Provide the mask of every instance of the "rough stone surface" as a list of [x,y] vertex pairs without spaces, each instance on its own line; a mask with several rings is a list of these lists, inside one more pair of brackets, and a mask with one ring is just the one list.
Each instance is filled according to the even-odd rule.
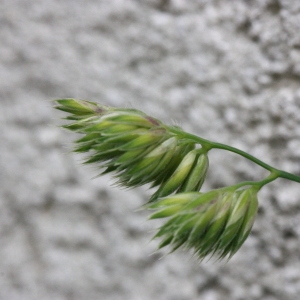
[[[21,300],[79,300],[84,299],[127,300],[228,300],[294,300],[300,297],[300,184],[279,180],[265,187],[260,193],[260,209],[252,234],[240,250],[228,264],[208,261],[199,264],[186,253],[180,251],[165,257],[165,252],[154,253],[157,242],[148,243],[156,224],[146,221],[147,213],[134,211],[148,199],[146,189],[125,191],[110,187],[109,177],[90,180],[95,175],[95,169],[80,166],[80,157],[67,154],[73,135],[58,128],[60,114],[52,109],[51,99],[66,97],[83,98],[114,106],[135,106],[169,123],[177,122],[187,130],[207,138],[238,147],[277,167],[300,175],[300,4],[299,0],[97,0],[46,0],[0,0],[0,218],[0,299]],[[214,150],[211,154],[211,167],[205,187],[209,189],[245,180],[256,180],[267,174],[260,169],[233,154]]]

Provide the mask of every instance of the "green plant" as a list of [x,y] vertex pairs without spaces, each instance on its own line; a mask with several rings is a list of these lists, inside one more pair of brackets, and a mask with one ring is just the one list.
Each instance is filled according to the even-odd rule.
[[[95,163],[104,170],[101,174],[113,172],[118,184],[127,187],[135,187],[149,183],[158,188],[144,208],[154,210],[149,219],[168,218],[166,222],[159,228],[155,238],[161,238],[160,248],[170,245],[173,251],[180,247],[193,250],[196,256],[202,259],[209,255],[214,255],[220,258],[230,258],[241,246],[250,233],[255,217],[258,205],[257,194],[262,187],[280,177],[294,181],[300,182],[300,177],[272,167],[249,154],[233,147],[209,141],[186,132],[177,126],[168,126],[156,119],[147,115],[139,110],[109,107],[88,101],[72,99],[61,99],[56,101],[56,108],[69,114],[66,119],[73,122],[62,127],[67,129],[85,135],[75,142],[74,152],[88,152],[88,157],[84,163]],[[213,148],[225,150],[238,154],[252,161],[270,172],[269,176],[260,181],[249,181],[203,193],[199,192],[206,176],[209,164],[208,153]]]

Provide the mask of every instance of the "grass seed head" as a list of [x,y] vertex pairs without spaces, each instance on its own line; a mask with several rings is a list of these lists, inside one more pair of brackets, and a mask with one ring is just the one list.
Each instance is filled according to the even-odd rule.
[[74,152],[84,152],[88,155],[85,163],[93,163],[105,170],[100,174],[114,172],[117,179],[117,184],[129,187],[133,187],[149,183],[158,187],[159,192],[152,198],[153,202],[159,195],[167,196],[182,187],[186,191],[199,190],[204,179],[207,167],[202,154],[200,162],[199,150],[195,150],[195,142],[184,140],[177,135],[171,132],[170,127],[158,120],[140,111],[133,109],[122,109],[105,106],[92,102],[74,99],[61,99],[56,101],[56,108],[70,114],[66,119],[74,121],[62,127],[67,129],[85,135],[75,142]]
[[173,251],[180,247],[193,250],[196,256],[202,259],[209,255],[214,255],[221,259],[226,257],[230,258],[241,246],[250,233],[255,217],[257,210],[257,191],[253,188],[248,188],[241,190],[223,189],[215,190],[205,193],[192,192],[186,193],[181,193],[162,198],[148,207],[156,211],[151,215],[150,219],[164,218],[168,217],[169,219],[159,230],[155,237],[163,238],[159,247],[163,247],[170,245]]

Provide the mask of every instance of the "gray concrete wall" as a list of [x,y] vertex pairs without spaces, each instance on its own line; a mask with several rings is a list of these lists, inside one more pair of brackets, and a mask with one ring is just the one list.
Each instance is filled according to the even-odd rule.
[[[239,300],[300,300],[300,185],[279,179],[260,191],[260,209],[252,234],[241,249],[229,263],[208,262],[199,264],[186,253],[180,251],[165,257],[163,251],[154,254],[157,242],[148,243],[156,224],[145,221],[148,213],[133,211],[147,200],[148,191],[142,188],[128,191],[111,187],[110,177],[91,179],[96,173],[96,169],[80,166],[80,157],[68,154],[74,135],[57,128],[61,114],[52,109],[51,98],[76,97],[114,106],[134,106],[169,123],[177,122],[187,130],[206,138],[236,146],[279,168],[300,174],[300,0],[192,0],[84,0],[0,0],[0,245],[0,299],[23,300],[39,299],[76,300],[88,299],[123,300],[222,300],[226,299]],[[214,188],[245,180],[258,180],[266,173],[237,156],[214,150],[210,155],[211,166],[205,188]]]

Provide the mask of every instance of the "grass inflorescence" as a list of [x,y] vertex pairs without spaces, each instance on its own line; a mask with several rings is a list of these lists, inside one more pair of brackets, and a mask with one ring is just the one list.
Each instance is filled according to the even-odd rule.
[[[231,146],[212,142],[186,132],[177,126],[169,126],[155,118],[135,109],[109,107],[95,102],[73,99],[58,99],[55,108],[67,113],[66,119],[69,123],[61,127],[80,134],[83,136],[74,142],[74,152],[87,153],[85,164],[96,164],[102,170],[100,174],[113,173],[118,185],[128,187],[135,187],[150,183],[152,188],[157,188],[144,208],[154,211],[149,219],[167,218],[166,222],[159,228],[154,238],[162,239],[159,248],[169,246],[173,252],[180,247],[185,249],[192,250],[200,260],[208,256],[216,256],[221,259],[226,258],[231,258],[242,245],[250,233],[257,211],[258,206],[257,193],[263,186],[280,177],[295,181],[300,182],[300,177],[274,168],[245,152]],[[269,171],[270,175],[261,181],[245,182],[204,193],[200,192],[209,167],[208,151],[214,148],[230,151],[245,157]]]

